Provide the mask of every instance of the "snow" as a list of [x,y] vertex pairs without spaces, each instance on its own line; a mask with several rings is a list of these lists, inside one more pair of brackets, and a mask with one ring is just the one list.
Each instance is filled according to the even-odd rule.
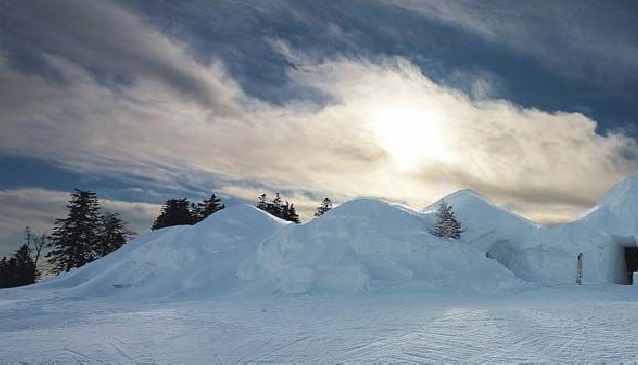
[[329,292],[371,292],[403,289],[454,292],[491,292],[524,288],[530,285],[518,279],[508,270],[492,260],[466,242],[437,238],[428,233],[431,224],[427,215],[380,201],[363,199],[349,202],[305,224],[286,226],[264,241],[257,250],[254,261],[244,267],[247,279],[254,275],[274,277],[286,293]]
[[595,207],[578,220],[578,223],[599,231],[620,236],[638,236],[638,221],[634,218],[638,216],[638,175],[625,179],[615,186],[601,198],[597,206]]
[[84,297],[116,296],[125,299],[138,299],[151,298],[165,300],[184,300],[210,296],[216,293],[233,289],[244,282],[235,274],[239,263],[256,250],[262,238],[287,225],[287,223],[251,206],[241,205],[220,211],[209,218],[193,226],[174,226],[159,230],[138,238],[112,254],[59,277],[34,286],[35,289],[54,288],[59,289],[64,288],[66,295]]
[[567,286],[541,289],[518,294],[498,295],[436,294],[420,293],[360,295],[224,296],[203,300],[164,303],[150,302],[123,302],[100,299],[62,300],[54,297],[28,298],[12,292],[1,294],[6,301],[0,305],[0,362],[36,362],[49,360],[63,362],[145,362],[202,364],[248,362],[288,363],[399,362],[637,362],[638,297],[635,286]]
[[[613,188],[592,210],[577,221],[547,228],[492,204],[473,191],[464,190],[445,197],[466,229],[461,240],[442,239],[429,234],[435,218],[436,203],[421,212],[370,198],[347,202],[304,224],[290,224],[248,205],[226,208],[193,226],[168,227],[142,236],[104,258],[47,281],[23,288],[0,290],[0,362],[53,360],[68,361],[225,363],[242,361],[291,362],[503,361],[635,361],[638,287],[609,285],[627,282],[623,248],[636,246],[638,203],[638,178],[633,177]],[[576,286],[576,256],[583,253],[583,281],[587,286]]]

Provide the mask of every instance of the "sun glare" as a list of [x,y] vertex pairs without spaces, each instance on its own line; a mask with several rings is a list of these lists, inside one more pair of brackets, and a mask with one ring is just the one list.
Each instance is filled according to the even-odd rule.
[[411,106],[386,106],[377,109],[373,117],[372,129],[378,137],[382,146],[392,158],[394,163],[399,170],[412,170],[416,168],[427,159],[438,158],[443,154],[444,149],[441,130],[442,126],[440,116],[435,111]]

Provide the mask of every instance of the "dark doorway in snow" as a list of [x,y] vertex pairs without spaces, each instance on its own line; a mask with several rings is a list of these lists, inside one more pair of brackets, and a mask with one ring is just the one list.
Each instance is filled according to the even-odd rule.
[[624,252],[626,268],[627,281],[626,281],[629,285],[633,285],[633,274],[638,268],[638,247],[625,247]]

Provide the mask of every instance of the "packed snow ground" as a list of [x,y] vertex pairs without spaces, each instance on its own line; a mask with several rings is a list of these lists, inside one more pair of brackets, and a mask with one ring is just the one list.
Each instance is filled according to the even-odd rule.
[[254,296],[232,295],[203,300],[165,303],[143,303],[108,299],[58,298],[53,294],[39,295],[17,291],[3,293],[0,303],[0,362],[59,360],[63,362],[152,362],[175,363],[296,362],[335,362],[522,361],[578,362],[583,361],[638,361],[638,288],[630,286],[573,286],[569,285],[498,296],[418,293],[359,295],[285,295]]

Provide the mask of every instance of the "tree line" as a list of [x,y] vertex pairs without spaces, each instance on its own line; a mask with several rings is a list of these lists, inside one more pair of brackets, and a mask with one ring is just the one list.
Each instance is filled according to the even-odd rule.
[[[217,195],[213,193],[210,197],[202,202],[195,204],[184,198],[179,199],[175,198],[167,200],[162,207],[159,215],[155,220],[150,230],[156,230],[167,227],[177,225],[193,225],[205,219],[212,214],[226,208]],[[269,200],[267,194],[263,193],[258,197],[257,208],[284,220],[296,223],[300,223],[300,219],[298,214],[294,205],[283,199],[280,193],[276,193],[273,199]],[[332,201],[328,198],[324,198],[314,215],[316,217],[324,214],[332,208]]]
[[170,199],[162,206],[160,214],[155,220],[150,230],[157,230],[165,227],[177,225],[191,225],[203,220],[214,213],[225,208],[225,205],[221,203],[221,199],[216,196],[216,194],[212,194],[209,198],[197,204],[191,203],[186,199]]
[[45,259],[54,274],[68,271],[72,268],[79,267],[109,254],[124,245],[134,234],[126,228],[126,224],[120,217],[119,213],[108,212],[101,208],[96,193],[89,191],[75,189],[67,205],[68,213],[65,218],[59,218],[55,220],[54,227],[51,235],[44,234],[37,236],[32,233],[28,226],[25,231],[25,241],[12,257],[0,259],[0,287],[12,287],[31,284],[38,280],[41,275],[41,258],[46,248]]

